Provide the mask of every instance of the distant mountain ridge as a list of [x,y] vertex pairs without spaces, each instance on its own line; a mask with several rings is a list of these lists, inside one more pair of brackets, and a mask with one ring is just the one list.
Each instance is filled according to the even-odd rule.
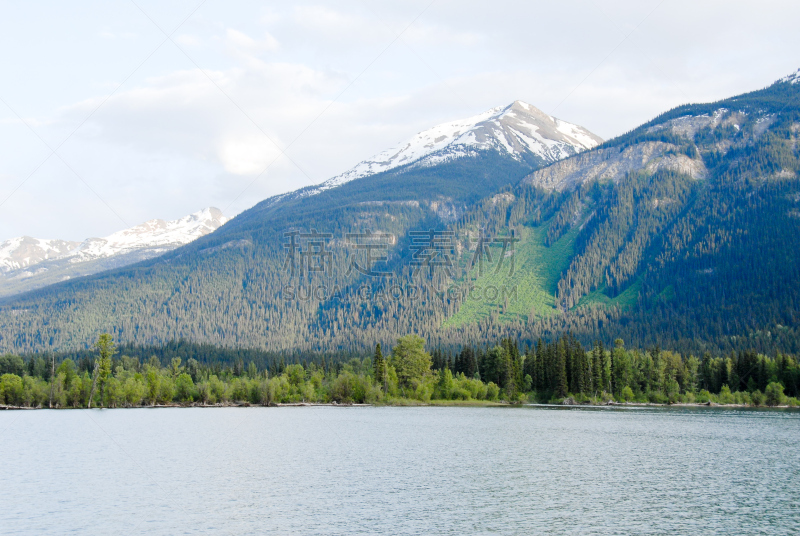
[[103,238],[88,238],[67,256],[76,258],[73,262],[79,262],[112,256],[145,248],[163,248],[167,250],[188,243],[217,229],[230,219],[222,214],[220,210],[214,207],[210,207],[176,220],[168,221],[161,219],[153,219],[131,228],[119,231]]
[[214,231],[230,219],[217,208],[210,207],[176,220],[154,219],[102,238],[89,238],[81,242],[52,239],[40,239],[27,236],[13,238],[0,243],[0,295],[12,294],[39,287],[54,282],[122,266],[157,256],[193,241]]
[[67,255],[79,246],[81,242],[56,239],[41,239],[28,236],[22,236],[6,240],[0,244],[0,272],[8,272],[30,267],[43,261],[60,257]]

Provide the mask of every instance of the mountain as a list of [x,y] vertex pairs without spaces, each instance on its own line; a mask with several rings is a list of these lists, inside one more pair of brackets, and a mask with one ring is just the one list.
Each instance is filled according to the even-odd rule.
[[797,71],[788,75],[780,80],[782,82],[787,82],[792,84],[799,83],[800,83],[800,69],[797,70]]
[[154,219],[128,229],[116,232],[104,238],[91,238],[86,240],[66,256],[73,262],[81,262],[144,250],[151,250],[155,252],[163,252],[193,241],[212,232],[229,220],[218,208],[210,207],[174,221],[165,221],[161,219]]
[[320,191],[360,178],[408,165],[431,166],[467,156],[473,156],[484,149],[504,152],[520,161],[526,153],[540,158],[543,163],[551,163],[599,145],[603,140],[582,127],[557,119],[522,101],[516,101],[509,106],[493,108],[478,115],[465,119],[441,124],[419,133],[410,139],[367,160],[363,161],[344,173],[322,183]]
[[518,162],[530,162],[532,166],[539,167],[595,147],[604,140],[582,127],[553,117],[533,106],[522,101],[516,101],[509,106],[493,108],[475,116],[438,125],[417,134],[411,138],[360,163],[347,171],[320,184],[273,198],[272,202],[313,195],[344,184],[353,180],[385,173],[400,168],[407,170],[429,168],[461,159],[479,158],[487,153],[502,155]]
[[753,348],[763,352],[800,352],[800,177],[800,85],[787,78],[763,89],[716,102],[681,106],[597,147],[549,163],[529,150],[510,152],[499,142],[453,158],[424,160],[450,146],[436,147],[416,160],[322,190],[311,188],[260,202],[208,236],[138,265],[59,284],[0,301],[0,348],[15,351],[85,347],[104,330],[121,342],[158,344],[181,339],[235,348],[258,348],[296,355],[323,352],[358,355],[407,333],[421,333],[433,347],[449,349],[512,337],[531,343],[568,331],[583,342],[622,340],[633,347],[663,346],[698,355]]
[[[0,346],[11,349],[30,349],[80,347],[90,343],[98,330],[113,330],[119,340],[154,342],[186,337],[222,345],[266,346],[273,343],[255,340],[262,335],[295,338],[294,331],[307,325],[316,307],[309,302],[281,312],[284,301],[278,296],[285,277],[284,244],[286,229],[298,228],[336,233],[335,242],[341,244],[347,232],[377,229],[392,235],[395,241],[412,230],[451,223],[484,197],[517,183],[523,177],[555,159],[579,152],[601,140],[584,129],[548,116],[532,106],[517,102],[470,119],[438,127],[401,146],[415,150],[363,177],[363,168],[336,179],[338,187],[311,187],[265,200],[242,213],[215,232],[157,258],[132,266],[58,284],[17,297],[4,298],[0,311]],[[345,268],[341,271],[348,283],[354,282],[359,274]],[[49,329],[42,326],[43,314],[53,314]],[[376,163],[387,159],[380,155],[369,161]],[[190,327],[196,320],[203,324],[202,328]],[[296,326],[284,331],[285,321]],[[424,138],[431,139],[432,145],[425,147]],[[165,321],[173,327],[163,331]],[[52,328],[59,332],[54,336],[48,334]],[[287,347],[283,340],[274,347]]]
[[128,229],[122,230],[103,238],[90,238],[81,242],[39,239],[26,236],[10,239],[0,243],[0,295],[16,294],[55,282],[124,266],[155,257],[212,232],[229,220],[216,208],[211,207],[172,221],[154,219]]
[[39,239],[25,236],[10,239],[0,243],[0,272],[7,273],[34,265],[46,260],[60,257],[66,255],[79,246],[80,242],[60,240]]

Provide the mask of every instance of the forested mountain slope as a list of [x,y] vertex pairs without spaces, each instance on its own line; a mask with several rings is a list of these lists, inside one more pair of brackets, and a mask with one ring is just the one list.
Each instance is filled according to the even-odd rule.
[[124,342],[155,343],[181,338],[228,346],[260,347],[274,351],[322,351],[363,350],[415,331],[437,346],[454,348],[509,336],[531,341],[569,330],[582,341],[623,339],[635,347],[658,345],[691,352],[741,350],[799,352],[800,262],[800,188],[797,138],[800,131],[800,85],[787,78],[767,88],[714,103],[681,106],[597,148],[537,170],[536,162],[489,151],[438,166],[402,167],[308,196],[296,195],[266,201],[239,216],[217,232],[148,264],[40,291],[3,304],[0,314],[4,348],[18,349],[80,346],[107,329]]
[[[391,249],[399,250],[409,229],[440,227],[459,218],[473,203],[507,185],[515,184],[533,169],[596,145],[602,140],[581,127],[558,120],[525,103],[517,102],[463,121],[442,125],[419,134],[400,148],[404,165],[382,164],[381,154],[329,183],[270,198],[236,217],[216,232],[164,256],[130,267],[56,285],[19,297],[6,299],[0,310],[0,347],[16,350],[84,347],[103,331],[113,332],[117,340],[153,344],[180,338],[216,344],[281,349],[305,349],[315,338],[308,334],[318,315],[317,303],[284,301],[281,290],[291,280],[285,269],[285,233],[292,229],[326,234],[324,240],[336,253],[329,263],[336,284],[352,285],[361,275],[344,267],[346,234],[370,231],[383,232]],[[381,171],[365,176],[365,169]]]
[[7,296],[46,286],[53,283],[125,266],[158,256],[212,232],[229,220],[216,208],[210,207],[173,221],[154,219],[102,238],[89,238],[81,242],[39,239],[26,236],[13,238],[0,243],[0,296]]

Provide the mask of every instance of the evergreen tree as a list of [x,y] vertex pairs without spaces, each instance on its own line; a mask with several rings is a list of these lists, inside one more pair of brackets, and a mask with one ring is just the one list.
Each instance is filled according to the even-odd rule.
[[537,358],[534,347],[529,346],[526,352],[524,360],[523,373],[526,376],[530,376],[531,380],[531,387],[538,390],[538,367]]
[[536,365],[536,369],[537,373],[535,377],[536,390],[543,390],[547,388],[546,377],[546,365],[545,361],[547,356],[545,346],[542,339],[540,337],[535,345]]
[[583,393],[590,393],[592,389],[590,362],[586,352],[576,339],[576,350],[579,354],[580,368],[580,387],[579,391]]
[[603,361],[602,356],[602,349],[601,344],[597,339],[594,344],[592,355],[592,368],[593,390],[597,396],[597,393],[603,389],[603,382],[602,365]]
[[611,369],[611,381],[612,379],[611,391],[615,396],[619,394],[626,384],[625,379],[625,365],[624,360],[625,356],[624,349],[624,343],[622,339],[616,339],[614,342],[615,346],[611,353],[612,354]]
[[471,347],[467,346],[463,346],[459,356],[461,367],[457,372],[462,372],[467,378],[473,378],[477,372],[477,363],[475,357],[475,353]]
[[384,381],[384,359],[382,354],[380,342],[376,346],[374,355],[373,360],[373,366],[374,376],[375,380],[378,385],[383,385]]
[[567,350],[566,341],[563,337],[556,346],[556,370],[557,374],[556,395],[559,397],[565,397],[568,393],[568,383],[566,363],[567,359]]

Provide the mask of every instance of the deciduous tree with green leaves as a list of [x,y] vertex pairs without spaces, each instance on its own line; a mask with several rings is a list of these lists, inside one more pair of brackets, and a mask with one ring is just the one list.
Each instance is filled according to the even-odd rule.
[[784,389],[783,385],[777,382],[770,382],[766,388],[765,393],[765,401],[768,406],[777,406],[783,404],[785,398],[784,393]]
[[94,395],[96,386],[99,381],[101,393],[100,394],[101,404],[105,397],[105,390],[106,384],[111,373],[111,360],[116,350],[112,336],[107,333],[102,333],[99,337],[94,346],[100,355],[96,363],[92,388],[89,399],[88,406],[90,409]]
[[425,340],[417,335],[408,335],[398,339],[397,343],[392,350],[392,358],[391,363],[395,369],[401,386],[406,387],[410,386],[412,380],[421,378],[430,372],[432,360],[430,354],[424,350]]

